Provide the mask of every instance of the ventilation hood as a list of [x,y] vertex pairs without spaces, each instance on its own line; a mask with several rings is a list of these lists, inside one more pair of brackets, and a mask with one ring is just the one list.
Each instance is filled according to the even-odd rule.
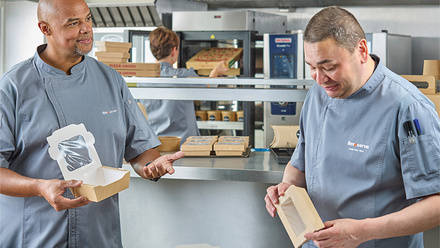
[[156,9],[155,0],[130,0],[126,1],[122,0],[85,0],[91,11],[93,18],[94,27],[150,27],[163,26],[163,24]]
[[365,0],[361,1],[357,0],[189,0],[195,2],[206,3],[210,10],[221,8],[278,8],[282,9],[293,8],[316,7],[323,7],[332,5],[345,6],[399,6],[422,5],[440,5],[439,0]]

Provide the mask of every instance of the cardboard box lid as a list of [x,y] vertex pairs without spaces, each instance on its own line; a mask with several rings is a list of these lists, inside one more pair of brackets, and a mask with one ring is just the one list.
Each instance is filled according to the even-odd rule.
[[245,143],[245,147],[247,147],[249,143],[249,136],[220,136],[218,140],[220,142],[243,142]]
[[244,140],[243,142],[216,142],[214,145],[214,150],[217,151],[221,151],[219,150],[226,151],[239,151],[243,152],[247,149],[246,148]]
[[71,189],[75,197],[83,196],[92,201],[100,201],[127,188],[129,183],[129,171],[116,168],[102,166],[94,145],[95,140],[92,133],[88,132],[83,124],[72,124],[55,131],[47,139],[50,146],[48,152],[52,159],[57,160],[59,166],[65,180],[82,180],[83,184],[79,187]]
[[219,139],[219,141],[226,140],[224,139],[233,140],[249,140],[249,136],[220,136]]
[[95,51],[95,56],[99,58],[115,58],[126,59],[130,58],[130,53],[126,52],[101,52],[97,51],[96,53]]
[[205,141],[187,141],[183,144],[181,146],[181,150],[184,151],[201,151],[205,150],[211,151],[213,147],[215,140],[207,140]]
[[101,46],[97,46],[97,51],[102,52],[129,52],[130,50],[130,48],[122,47],[117,47]]
[[242,57],[243,48],[223,48],[211,47],[203,49],[186,62],[186,65],[188,69],[192,67],[196,70],[203,69],[212,69],[221,61],[226,60],[226,68],[231,66]]
[[88,132],[83,124],[73,124],[54,131],[52,135],[47,138],[50,146],[48,151],[53,160],[57,160],[62,173],[65,180],[83,180],[84,183],[94,185],[105,185],[104,173],[100,170],[98,170],[101,166],[101,162],[97,153],[93,145],[95,141],[93,135],[89,132]]
[[95,41],[95,46],[100,47],[113,47],[126,48],[130,48],[132,47],[132,43],[124,42],[119,42],[101,41]]
[[275,205],[279,216],[291,240],[295,247],[299,247],[308,241],[304,236],[307,233],[311,233],[325,227],[311,200],[304,188],[297,187],[292,185],[288,189],[283,196],[279,197],[279,204]]
[[216,140],[214,141],[218,140],[218,136],[189,136],[186,140],[186,141],[199,140],[205,140],[207,139],[212,140]]

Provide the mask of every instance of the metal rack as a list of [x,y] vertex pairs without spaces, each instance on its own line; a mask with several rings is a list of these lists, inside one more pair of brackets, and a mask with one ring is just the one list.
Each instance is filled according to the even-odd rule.
[[[138,87],[131,87],[130,90],[135,99],[156,99],[179,100],[195,100],[218,101],[286,101],[303,102],[305,98],[308,88],[314,84],[315,80],[301,79],[265,79],[243,78],[169,78],[161,77],[156,78],[126,77],[125,81],[132,84],[135,83]],[[297,86],[297,88],[268,88],[274,85],[293,86]],[[250,88],[234,87],[235,86],[252,86],[256,88]],[[196,87],[187,87],[188,84],[195,85],[200,85],[200,88]],[[217,85],[217,87],[206,87],[207,84],[211,85]]]
[[[181,42],[180,46],[179,65],[181,66],[198,52],[205,47],[217,47],[221,46],[232,47],[243,47],[243,54],[240,62],[241,66],[241,75],[244,77],[254,77],[255,73],[255,44],[257,31],[246,30],[240,31],[217,31],[208,29],[208,31],[178,31],[177,33],[180,37]],[[239,104],[244,112],[244,134],[249,136],[250,140],[254,140],[255,105],[253,101],[246,101]],[[252,87],[248,85],[238,87]],[[252,141],[250,145],[254,145]]]
[[[130,90],[135,99],[194,100],[219,101],[242,101],[248,103],[253,103],[256,101],[270,101],[303,102],[306,96],[309,87],[315,83],[315,80],[295,79],[266,79],[244,78],[164,78],[166,77],[154,78],[126,77],[125,81],[130,84],[136,84],[136,87],[131,87]],[[254,141],[254,125],[249,125],[244,121],[243,130],[243,134],[250,137],[250,143],[253,147]],[[270,88],[275,85],[292,86],[296,86],[296,88]],[[206,87],[207,84],[211,85],[217,85],[217,87]],[[187,87],[191,84],[193,87]],[[201,87],[194,87],[198,85]]]

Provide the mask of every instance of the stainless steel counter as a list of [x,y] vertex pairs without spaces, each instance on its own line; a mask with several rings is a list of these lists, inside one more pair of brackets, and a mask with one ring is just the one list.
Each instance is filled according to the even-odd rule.
[[127,163],[123,167],[132,171],[129,188],[119,193],[123,247],[158,247],[173,248],[180,245],[207,244],[217,247],[263,248],[272,247],[293,247],[291,242],[279,218],[270,216],[265,208],[264,196],[268,187],[280,182],[285,165],[280,165],[271,157],[270,152],[251,152],[249,158],[220,157],[214,158],[187,157],[174,162],[175,175],[167,175],[157,182],[152,182],[139,177]]
[[[235,157],[211,157],[207,158],[203,157],[185,157],[179,160],[174,163],[175,173],[172,175],[167,175],[162,178],[171,179],[198,180],[242,181],[243,182],[253,182],[277,184],[277,183],[281,182],[282,176],[285,166],[284,164],[278,164],[273,157],[271,157],[270,152],[260,152],[251,152],[249,158]],[[139,177],[133,170],[129,164],[124,164],[123,168],[131,171],[131,177]]]

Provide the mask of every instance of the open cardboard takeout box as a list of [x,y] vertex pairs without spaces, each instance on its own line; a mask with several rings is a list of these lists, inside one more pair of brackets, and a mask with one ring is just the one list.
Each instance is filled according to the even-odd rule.
[[61,170],[65,180],[82,180],[83,184],[80,187],[70,188],[75,197],[83,196],[91,201],[98,202],[111,196],[129,187],[129,171],[117,168],[102,166],[94,145],[95,140],[93,134],[87,131],[84,124],[72,124],[55,131],[47,140],[50,146],[48,151],[53,160],[57,160],[59,166]]

